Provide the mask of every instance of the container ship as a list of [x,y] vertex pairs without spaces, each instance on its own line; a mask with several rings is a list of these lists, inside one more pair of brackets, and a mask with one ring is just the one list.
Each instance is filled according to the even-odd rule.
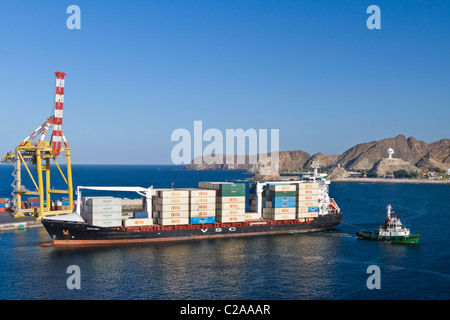
[[[180,241],[233,237],[296,233],[322,230],[335,227],[342,222],[342,213],[335,201],[329,197],[329,183],[324,176],[318,178],[314,174],[295,181],[260,181],[248,183],[248,194],[246,188],[247,183],[221,182],[200,182],[198,188],[182,189],[162,189],[135,187],[77,187],[76,209],[73,213],[43,218],[42,222],[53,241],[52,245],[59,246],[111,245],[133,243]],[[125,191],[136,192],[142,196],[144,211],[130,214],[122,211],[122,199],[113,197],[81,197],[81,189],[111,191]]]

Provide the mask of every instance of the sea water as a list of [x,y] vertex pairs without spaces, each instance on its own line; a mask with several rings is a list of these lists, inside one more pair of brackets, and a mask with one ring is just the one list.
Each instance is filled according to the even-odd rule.
[[[330,196],[335,199],[344,214],[342,224],[333,229],[309,233],[150,244],[131,245],[94,248],[62,249],[40,246],[51,241],[44,228],[0,233],[0,299],[152,299],[156,300],[193,299],[279,300],[398,299],[431,299],[448,300],[450,296],[450,214],[449,203],[450,185],[331,183]],[[206,171],[184,170],[180,166],[73,165],[74,186],[135,186],[163,188],[180,187],[197,187],[199,181],[235,181],[250,177],[243,171]],[[385,209],[389,202],[405,226],[422,235],[419,245],[401,245],[355,239],[357,230],[376,230],[384,221],[386,213]],[[0,170],[0,197],[10,197],[12,166],[1,165]],[[79,289],[69,289],[70,266],[79,267]],[[371,265],[379,268],[379,289],[368,286]],[[110,195],[137,199],[137,194],[116,192]],[[104,195],[104,193],[85,190],[85,195]],[[64,187],[62,182],[55,179],[53,188]]]

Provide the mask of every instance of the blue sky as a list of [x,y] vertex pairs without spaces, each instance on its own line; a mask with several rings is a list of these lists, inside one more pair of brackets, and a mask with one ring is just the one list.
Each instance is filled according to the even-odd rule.
[[[309,153],[339,154],[355,144],[403,134],[428,142],[450,137],[450,1],[420,1],[345,1],[269,1],[265,0],[245,1],[186,0],[182,1],[24,1],[2,0],[0,4],[0,152],[4,155],[53,114],[55,77],[54,70],[67,72],[63,129],[71,147],[73,163],[97,163],[152,164],[171,163],[170,153],[175,144],[170,138],[174,129],[185,128],[193,133],[194,120],[202,120],[204,129],[280,129],[280,150],[303,150]],[[66,8],[73,3],[81,8],[81,30],[68,30]],[[381,30],[368,30],[366,8],[373,3],[381,8]]]

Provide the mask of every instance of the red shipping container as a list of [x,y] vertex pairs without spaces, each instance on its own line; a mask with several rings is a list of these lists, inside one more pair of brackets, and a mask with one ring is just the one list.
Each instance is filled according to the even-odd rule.
[[6,208],[2,207],[4,208],[0,208],[0,212],[5,212],[6,210]]

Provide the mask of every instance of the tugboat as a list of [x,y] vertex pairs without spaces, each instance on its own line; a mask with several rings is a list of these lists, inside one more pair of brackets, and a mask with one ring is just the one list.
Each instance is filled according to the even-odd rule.
[[369,240],[382,241],[393,243],[408,244],[417,244],[421,236],[417,233],[411,234],[410,230],[406,228],[402,227],[402,224],[399,218],[394,214],[391,215],[391,206],[390,203],[387,207],[387,219],[385,219],[385,225],[384,230],[381,226],[377,231],[362,231],[355,233],[359,239]]

